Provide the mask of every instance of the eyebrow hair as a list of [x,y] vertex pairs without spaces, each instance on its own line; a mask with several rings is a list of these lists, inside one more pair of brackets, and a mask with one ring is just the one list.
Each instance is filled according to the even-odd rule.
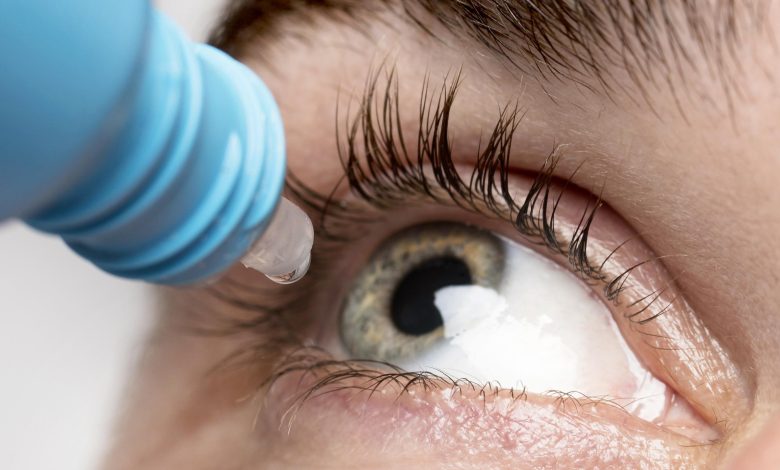
[[739,90],[740,51],[737,46],[749,36],[758,36],[767,30],[765,22],[770,0],[673,0],[665,1],[643,0],[406,0],[386,1],[327,0],[233,0],[210,42],[235,56],[252,40],[273,34],[281,17],[290,16],[305,21],[326,15],[361,26],[366,17],[377,13],[377,6],[385,6],[396,10],[426,33],[445,42],[435,25],[440,25],[457,37],[469,37],[521,72],[542,77],[542,85],[551,80],[569,81],[592,91],[610,95],[625,87],[615,74],[626,74],[646,103],[651,103],[652,91],[666,84],[677,99],[675,83],[686,82],[688,76],[708,74],[718,81],[730,101],[733,90]]

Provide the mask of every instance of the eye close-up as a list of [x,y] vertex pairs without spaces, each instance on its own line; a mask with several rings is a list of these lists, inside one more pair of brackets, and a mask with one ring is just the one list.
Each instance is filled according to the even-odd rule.
[[[703,449],[717,444],[728,429],[723,418],[745,406],[744,382],[731,360],[685,300],[661,261],[626,222],[595,196],[553,177],[559,159],[550,156],[539,172],[509,172],[490,175],[490,180],[507,181],[501,197],[472,184],[479,169],[458,168],[449,174],[450,189],[430,175],[442,174],[449,163],[424,162],[431,167],[414,171],[373,193],[322,206],[322,226],[329,238],[314,250],[329,262],[312,270],[311,302],[317,326],[309,329],[309,353],[299,350],[282,362],[272,382],[272,397],[283,404],[276,417],[305,436],[303,421],[319,421],[324,411],[347,407],[355,428],[371,415],[379,433],[385,428],[384,418],[408,419],[408,434],[425,441],[455,438],[441,424],[458,422],[462,432],[509,432],[505,424],[535,416],[547,424],[534,429],[534,443],[557,438],[578,444],[558,457],[560,462],[615,466],[647,463],[662,457],[685,466]],[[531,454],[521,435],[479,443],[483,459],[501,449],[501,458],[510,459],[522,453],[541,466],[549,453]],[[366,163],[351,162],[347,170],[362,175]],[[608,450],[618,437],[624,447],[616,454]],[[645,454],[646,447],[658,446],[657,454]],[[348,235],[360,224],[359,238]],[[452,447],[453,460],[462,456]],[[339,419],[350,430],[349,419]],[[296,185],[296,194],[307,194]]]
[[474,388],[491,383],[497,388],[508,388],[524,393],[568,394],[575,400],[600,400],[653,423],[675,427],[678,432],[688,432],[705,441],[718,435],[699,420],[687,403],[643,366],[622,337],[609,308],[587,283],[546,257],[509,239],[466,225],[443,223],[412,227],[386,241],[359,274],[345,302],[339,329],[347,356],[391,363],[406,371],[424,371],[470,382]]
[[55,467],[93,469],[387,469],[587,469],[780,470],[780,103],[780,8],[774,0],[574,0],[129,0],[112,3],[72,0],[66,9],[31,0],[3,8],[0,85],[0,222],[13,221],[0,235],[6,293],[1,294],[3,369],[11,371],[0,428],[14,454],[0,457],[2,468],[52,468],[46,441],[92,458],[73,465],[65,454]]

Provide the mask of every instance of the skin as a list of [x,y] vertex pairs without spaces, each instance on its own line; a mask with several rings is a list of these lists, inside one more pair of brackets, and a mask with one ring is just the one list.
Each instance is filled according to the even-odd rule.
[[[278,19],[273,39],[258,38],[240,48],[239,57],[261,76],[274,94],[285,118],[290,169],[311,187],[328,194],[341,176],[333,124],[337,101],[343,110],[362,93],[368,72],[384,63],[396,66],[405,126],[414,135],[420,85],[427,74],[433,84],[461,69],[463,82],[449,132],[467,165],[486,129],[491,129],[501,106],[518,101],[525,115],[515,135],[511,163],[517,170],[536,171],[556,144],[565,144],[566,155],[554,172],[564,179],[585,159],[573,182],[591,193],[599,194],[656,255],[672,255],[662,263],[708,334],[696,333],[724,351],[739,372],[740,395],[726,409],[728,424],[718,428],[723,438],[713,445],[693,448],[650,425],[626,420],[618,411],[586,406],[581,412],[554,410],[543,396],[512,405],[505,392],[495,393],[486,412],[476,405],[480,396],[390,399],[393,389],[383,390],[379,399],[359,400],[346,392],[315,398],[298,410],[289,400],[309,377],[289,376],[270,388],[260,386],[283,351],[275,351],[230,368],[219,367],[220,361],[280,327],[272,320],[251,331],[217,335],[193,334],[192,325],[212,325],[213,318],[252,319],[257,315],[224,303],[207,288],[164,293],[159,323],[131,387],[106,468],[528,468],[603,466],[663,468],[769,468],[780,460],[780,434],[776,414],[780,413],[780,290],[780,210],[778,139],[780,135],[780,88],[776,86],[779,53],[765,37],[749,37],[737,45],[741,68],[734,71],[739,94],[705,74],[688,73],[654,89],[650,100],[635,100],[638,84],[619,66],[611,71],[626,93],[593,93],[569,81],[551,81],[519,73],[472,41],[428,24],[447,41],[439,42],[390,10],[361,20],[371,27],[359,30],[348,22],[317,14],[307,23],[293,15]],[[253,302],[280,296],[260,275],[237,266],[217,290],[234,281],[256,286]],[[303,337],[331,317],[300,315],[288,320],[287,330]],[[558,454],[538,452],[553,434],[564,447]],[[773,7],[765,20],[770,28],[780,28],[780,8]],[[366,258],[372,246],[355,246],[355,265]],[[407,214],[409,221],[430,219],[430,213]],[[476,413],[475,421],[464,425],[458,418]],[[696,386],[682,394],[695,402]],[[615,445],[622,450],[619,456],[606,456]],[[603,440],[586,441],[593,432]]]

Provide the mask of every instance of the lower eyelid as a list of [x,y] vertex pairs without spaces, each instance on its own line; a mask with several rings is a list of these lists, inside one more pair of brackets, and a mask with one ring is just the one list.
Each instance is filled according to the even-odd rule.
[[[287,371],[281,374],[270,388],[263,417],[272,428],[285,430],[285,442],[305,442],[309,448],[317,448],[321,459],[336,451],[332,443],[351,441],[350,437],[359,434],[364,438],[351,446],[356,464],[364,455],[369,460],[383,457],[383,449],[404,449],[418,462],[426,460],[427,452],[436,448],[438,465],[448,462],[461,464],[490,462],[498,467],[515,467],[519,459],[528,467],[544,466],[554,459],[558,465],[575,467],[652,468],[672,462],[676,468],[686,468],[704,457],[710,450],[694,441],[667,433],[659,428],[632,416],[618,407],[601,401],[564,393],[533,395],[513,390],[502,390],[461,379],[449,379],[423,373],[402,373],[379,364],[359,361],[334,361],[316,352],[289,360]],[[395,451],[389,457],[395,462],[404,458]],[[319,423],[328,423],[329,432],[324,434]]]

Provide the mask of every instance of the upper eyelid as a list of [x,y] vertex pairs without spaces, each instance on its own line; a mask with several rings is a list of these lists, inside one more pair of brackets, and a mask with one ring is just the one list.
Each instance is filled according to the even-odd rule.
[[[515,230],[533,243],[541,244],[566,260],[576,274],[600,287],[602,298],[619,306],[624,293],[631,287],[630,279],[645,272],[666,272],[662,258],[651,251],[643,252],[644,259],[615,264],[614,259],[628,245],[646,246],[639,235],[632,231],[605,253],[603,244],[598,243],[598,257],[591,256],[589,246],[592,225],[602,205],[601,197],[585,191],[585,206],[578,220],[562,220],[566,233],[559,233],[557,211],[560,200],[567,191],[578,191],[572,180],[584,163],[580,163],[562,183],[554,176],[560,157],[558,147],[545,160],[524,197],[516,202],[510,188],[511,174],[517,171],[510,165],[511,143],[522,118],[516,106],[506,106],[500,112],[489,137],[472,161],[470,177],[463,177],[463,168],[453,161],[458,150],[451,148],[449,137],[449,118],[460,80],[460,73],[452,75],[436,93],[427,77],[421,91],[416,154],[410,154],[401,125],[399,89],[396,72],[392,68],[380,86],[381,68],[370,73],[357,116],[345,116],[347,125],[337,129],[337,148],[344,172],[343,180],[359,202],[368,204],[373,211],[361,212],[361,208],[335,195],[340,193],[338,186],[326,195],[318,193],[292,174],[288,181],[290,190],[306,206],[319,213],[318,238],[349,242],[355,229],[352,222],[368,219],[394,206],[402,208],[421,196],[431,202],[454,205],[478,214],[509,221]],[[641,326],[656,319],[667,309],[653,305],[663,295],[653,296],[625,318]],[[659,294],[673,288],[679,279],[666,276],[660,281],[668,285]],[[338,244],[318,251],[339,254]],[[346,230],[337,229],[346,223]]]
[[[588,235],[598,209],[603,202],[595,195],[585,208],[578,224],[568,239],[564,240],[556,231],[556,212],[560,201],[582,164],[562,184],[553,176],[560,157],[557,147],[546,159],[537,173],[526,196],[519,203],[511,193],[509,181],[513,169],[509,161],[513,138],[522,118],[517,106],[507,106],[502,109],[488,138],[474,159],[474,166],[468,178],[462,177],[455,163],[449,141],[449,116],[460,82],[460,73],[454,74],[437,92],[433,92],[428,79],[423,83],[420,101],[416,155],[410,155],[401,124],[397,75],[392,68],[388,74],[386,82],[380,86],[381,69],[370,73],[358,114],[344,118],[347,124],[341,129],[337,118],[338,153],[350,191],[370,205],[381,208],[421,195],[435,202],[446,202],[480,214],[508,220],[521,235],[543,244],[557,254],[563,256],[581,277],[595,281],[606,282],[602,269],[612,254],[595,264],[588,255]],[[336,204],[337,187],[326,196],[311,189],[291,172],[287,186],[302,203],[320,214],[319,233],[326,237],[344,238],[329,229],[329,223],[339,219],[360,219],[359,208],[353,206],[346,209]],[[614,290],[607,296],[613,299],[618,296],[619,290]],[[556,184],[560,189],[555,193],[551,190]]]

